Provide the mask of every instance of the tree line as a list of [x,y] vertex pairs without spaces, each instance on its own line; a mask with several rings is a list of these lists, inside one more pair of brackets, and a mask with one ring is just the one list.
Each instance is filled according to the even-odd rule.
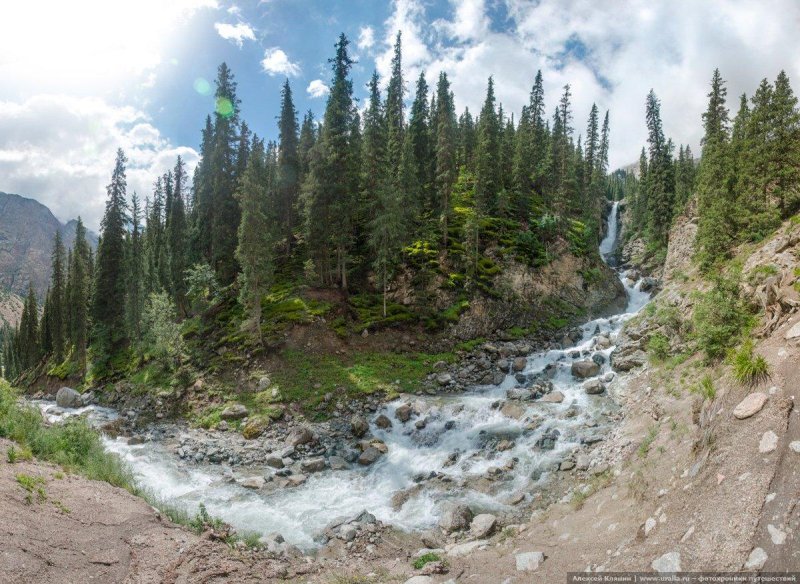
[[[516,120],[497,102],[493,78],[489,78],[484,103],[476,117],[467,108],[458,116],[448,74],[440,73],[435,87],[428,87],[424,73],[416,79],[414,95],[407,112],[401,36],[398,32],[385,92],[377,72],[371,77],[363,110],[354,96],[348,38],[342,33],[335,46],[330,90],[322,121],[309,111],[299,120],[288,79],[282,87],[277,141],[267,141],[253,134],[241,116],[236,81],[226,63],[218,67],[214,111],[206,119],[200,146],[201,159],[190,178],[181,159],[155,182],[152,194],[143,204],[135,192],[128,198],[125,153],[118,151],[111,178],[96,256],[89,249],[82,224],[74,247],[65,253],[59,235],[54,244],[51,287],[40,312],[32,290],[26,302],[22,322],[4,344],[4,364],[16,375],[46,359],[57,364],[68,360],[82,373],[90,361],[97,378],[119,369],[116,360],[128,350],[150,351],[154,345],[178,343],[174,324],[203,310],[200,300],[216,289],[236,291],[246,314],[245,327],[260,341],[263,298],[275,283],[301,281],[350,293],[373,291],[383,295],[383,309],[398,273],[428,273],[466,294],[491,293],[489,250],[496,248],[533,268],[547,263],[560,242],[576,255],[596,254],[605,200],[615,193],[608,175],[609,115],[592,106],[584,135],[576,139],[570,89],[567,84],[551,117],[546,116],[542,72],[536,74],[529,100]],[[431,278],[414,278],[421,289]],[[148,343],[155,329],[162,337]]]

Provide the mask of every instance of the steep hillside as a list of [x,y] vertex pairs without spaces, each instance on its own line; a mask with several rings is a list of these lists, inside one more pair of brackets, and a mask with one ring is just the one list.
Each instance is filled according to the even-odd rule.
[[[72,220],[65,225],[60,222],[47,207],[36,201],[19,195],[0,192],[0,289],[9,290],[19,295],[27,293],[28,285],[32,282],[37,293],[41,297],[46,290],[50,276],[50,258],[55,233],[60,229],[64,237],[65,246],[69,247],[74,239],[76,221]],[[96,244],[96,236],[92,234],[88,239],[92,244]]]
[[0,329],[5,325],[12,327],[17,325],[21,316],[23,305],[22,299],[17,295],[7,291],[0,290]]

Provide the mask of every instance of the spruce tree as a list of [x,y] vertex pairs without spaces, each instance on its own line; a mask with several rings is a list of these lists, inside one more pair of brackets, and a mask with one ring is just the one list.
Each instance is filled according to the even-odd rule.
[[413,206],[420,211],[429,211],[433,209],[433,168],[431,161],[433,154],[430,125],[431,123],[428,96],[428,86],[425,79],[424,73],[420,73],[416,86],[415,96],[411,109],[407,134],[410,141],[413,154],[413,163],[416,174],[416,180],[419,187],[419,200],[413,202]]
[[[145,300],[144,274],[145,270],[145,259],[144,244],[142,236],[141,213],[139,199],[135,191],[131,198],[131,229],[127,236],[126,294],[125,304],[127,311],[127,328],[130,338],[136,343],[142,338],[141,322]],[[172,186],[170,185],[168,200],[172,206]]]
[[279,120],[279,140],[277,178],[278,203],[279,221],[282,227],[281,232],[286,241],[287,249],[291,248],[294,238],[294,230],[298,224],[297,211],[301,173],[301,164],[298,151],[300,138],[296,111],[293,101],[291,89],[287,78],[284,84],[281,94],[281,108]]
[[86,237],[86,231],[81,218],[78,217],[71,257],[71,263],[68,306],[70,311],[70,340],[75,349],[76,356],[80,371],[84,371],[86,366],[86,352],[88,340],[88,308],[91,295],[90,258],[90,249]]
[[436,151],[436,172],[435,179],[438,203],[438,212],[442,229],[444,249],[447,251],[450,209],[450,197],[457,177],[456,156],[456,120],[455,109],[448,79],[446,74],[442,72],[439,77],[436,95],[436,126],[437,130]]
[[496,110],[493,79],[489,77],[486,96],[480,115],[478,126],[478,136],[475,159],[475,174],[476,178],[475,195],[475,204],[482,214],[490,215],[496,210],[498,193],[500,188],[500,124]]
[[187,261],[187,222],[185,208],[187,177],[183,160],[179,155],[173,172],[174,184],[174,190],[167,231],[167,241],[169,261],[169,267],[170,291],[177,308],[178,314],[182,316],[186,314],[185,297],[186,292],[185,279],[185,272],[188,266]]
[[55,235],[52,256],[51,287],[49,297],[49,321],[48,326],[52,348],[53,359],[57,363],[64,361],[66,340],[66,302],[65,298],[66,282],[66,264],[65,251],[61,233],[58,229]]

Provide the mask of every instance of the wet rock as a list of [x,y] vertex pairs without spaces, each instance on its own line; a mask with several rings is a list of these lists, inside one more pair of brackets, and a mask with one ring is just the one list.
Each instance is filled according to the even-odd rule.
[[466,530],[470,525],[473,518],[473,514],[471,510],[467,505],[461,504],[453,504],[445,508],[439,521],[439,526],[444,532],[449,533]]
[[600,369],[600,365],[590,360],[585,360],[581,361],[572,362],[571,368],[571,372],[574,377],[581,379],[585,379],[597,375]]
[[382,455],[381,451],[374,447],[375,446],[370,446],[362,452],[358,459],[358,463],[363,466],[367,466],[371,465],[377,461]]
[[511,369],[511,364],[508,360],[504,359],[502,359],[497,362],[497,365],[500,370],[501,371],[505,373],[509,373]]
[[513,442],[504,439],[499,442],[496,447],[496,451],[503,452],[509,450],[514,447],[513,446]]
[[77,408],[85,406],[80,393],[73,389],[68,387],[61,387],[56,394],[56,402],[59,408]]
[[564,394],[559,391],[552,391],[554,392],[544,395],[539,401],[543,403],[562,403],[564,400]]
[[244,405],[240,404],[233,404],[223,409],[219,416],[223,420],[237,420],[242,419],[248,416],[248,410]]
[[333,455],[328,460],[328,464],[332,470],[345,470],[349,468],[347,461],[343,458],[339,456]]
[[595,345],[598,349],[603,350],[608,349],[611,345],[610,339],[606,336],[599,336],[596,340]]
[[546,558],[543,552],[537,551],[532,552],[515,553],[516,570],[519,571],[531,572],[537,570],[541,564]]
[[651,277],[646,277],[642,279],[640,286],[640,290],[643,292],[654,292],[659,288],[660,284],[659,280]]
[[556,428],[544,433],[535,443],[536,447],[542,450],[554,450],[556,442],[560,436],[560,432]]
[[586,394],[591,395],[598,395],[603,393],[605,389],[603,385],[599,379],[595,378],[586,381],[583,385]]
[[592,361],[596,363],[597,365],[602,366],[606,361],[606,359],[604,355],[600,353],[596,353],[591,356]]
[[527,364],[527,359],[523,357],[518,357],[513,360],[512,368],[516,372],[521,372],[526,368]]
[[253,490],[258,490],[262,489],[265,483],[265,478],[258,476],[254,476],[252,477],[247,477],[240,480],[239,483],[242,487]]
[[288,482],[288,486],[292,487],[296,487],[301,485],[307,481],[307,476],[303,474],[294,474],[287,477]]
[[733,415],[738,419],[745,419],[754,415],[760,411],[768,400],[768,395],[760,392],[756,392],[748,395],[734,408]]
[[520,419],[525,415],[525,411],[520,405],[510,402],[505,402],[500,409],[500,412],[507,417],[515,419]]
[[750,553],[744,567],[745,570],[761,570],[764,566],[768,558],[767,554],[761,547],[756,547]]
[[304,473],[311,473],[323,471],[326,467],[326,463],[323,458],[319,457],[320,458],[310,458],[305,460],[301,462],[301,468]]
[[377,428],[384,429],[388,429],[392,427],[392,423],[390,419],[385,415],[381,414],[375,420],[375,424]]
[[272,468],[281,469],[284,467],[283,459],[279,456],[273,456],[268,456],[266,460],[266,464]]
[[508,390],[507,389],[506,396],[509,400],[520,400],[520,401],[532,399],[533,395],[531,391],[528,389],[520,387],[516,387]]
[[425,419],[420,419],[415,422],[415,428],[419,430],[420,430],[424,429],[427,425],[427,420]]
[[355,415],[350,419],[351,432],[355,437],[359,438],[363,437],[367,433],[369,429],[369,425],[366,419],[363,416]]
[[290,444],[295,447],[311,443],[314,439],[314,436],[310,429],[304,426],[302,426],[294,431],[291,436],[290,440]]
[[442,373],[437,375],[436,379],[437,383],[441,386],[445,386],[450,384],[453,382],[453,378],[451,374],[447,373]]
[[629,353],[612,353],[612,366],[615,370],[625,372],[645,364],[647,360],[647,356],[645,352],[641,350],[635,350]]
[[398,407],[395,411],[395,416],[400,422],[405,423],[409,421],[411,417],[412,411],[410,404],[405,404]]
[[773,451],[777,448],[778,436],[772,431],[768,431],[763,434],[761,439],[759,443],[759,452],[763,454],[769,453]]
[[574,469],[576,465],[575,461],[570,459],[571,460],[566,460],[560,463],[559,468],[560,471],[568,471]]
[[485,538],[491,535],[495,530],[497,523],[497,517],[491,514],[480,514],[475,516],[470,524],[470,535],[479,539]]
[[654,560],[651,564],[652,569],[659,573],[666,573],[681,572],[681,557],[679,552],[669,552]]
[[348,542],[352,541],[356,538],[358,531],[355,525],[347,524],[342,526],[339,530],[339,538],[343,540]]
[[392,507],[395,511],[399,511],[411,498],[420,492],[422,488],[420,484],[413,487],[396,492],[392,495],[391,500]]

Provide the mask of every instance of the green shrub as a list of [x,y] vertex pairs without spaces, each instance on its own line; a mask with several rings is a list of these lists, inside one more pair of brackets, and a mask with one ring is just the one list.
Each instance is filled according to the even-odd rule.
[[669,356],[670,344],[668,337],[662,333],[656,332],[650,336],[647,346],[647,350],[654,359],[661,362]]
[[691,392],[701,395],[706,400],[712,401],[716,395],[716,389],[710,375],[705,375],[698,384],[694,385],[690,388]]
[[427,563],[437,562],[441,560],[440,556],[435,553],[430,552],[423,555],[415,559],[413,563],[413,567],[418,570],[424,567]]
[[693,315],[694,337],[699,347],[705,354],[707,361],[715,360],[725,355],[728,349],[736,344],[747,329],[752,326],[753,320],[744,303],[739,296],[739,287],[737,273],[732,277],[716,276],[712,290],[699,295]]
[[755,386],[769,379],[770,376],[768,363],[762,355],[755,354],[752,340],[747,339],[742,345],[732,356],[732,364],[735,379],[742,385]]

